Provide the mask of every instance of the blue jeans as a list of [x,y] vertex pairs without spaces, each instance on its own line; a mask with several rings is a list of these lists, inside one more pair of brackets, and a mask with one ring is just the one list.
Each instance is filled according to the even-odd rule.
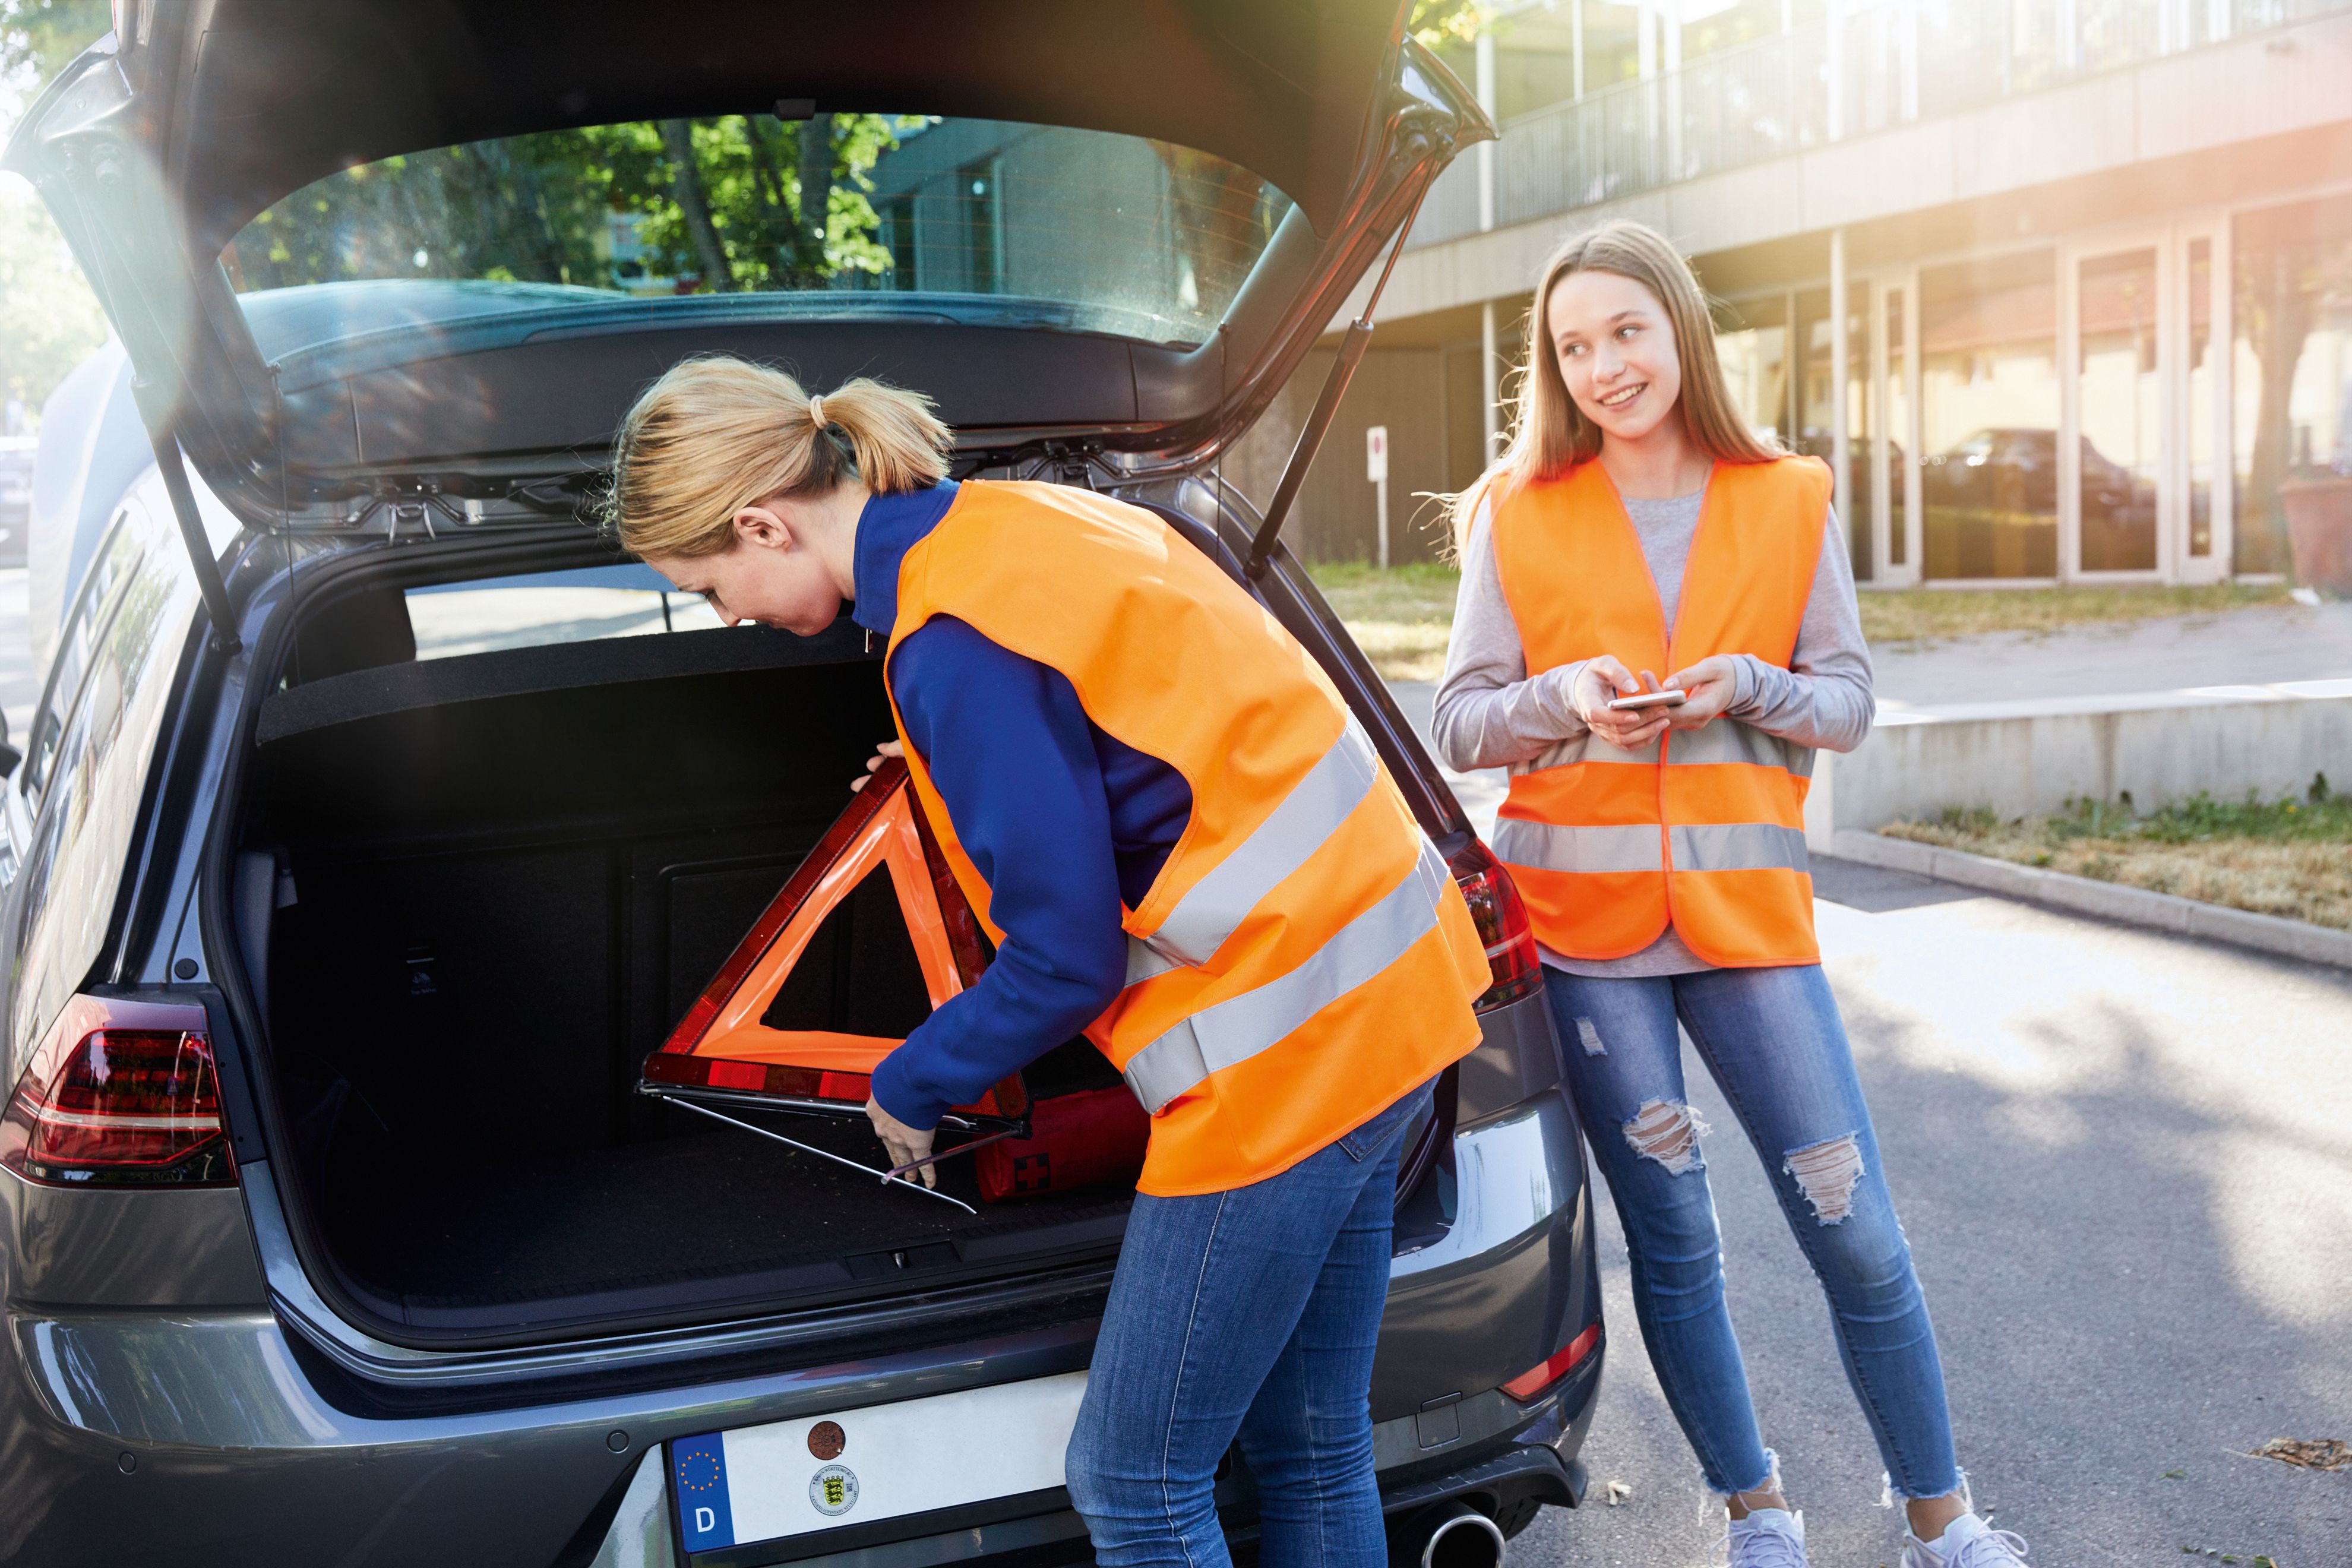
[[1833,998],[1818,964],[1633,978],[1589,978],[1548,969],[1546,980],[1572,1093],[1626,1234],[1636,1312],[1646,1347],[1670,1407],[1697,1456],[1706,1484],[1719,1493],[1755,1490],[1773,1478],[1776,1461],[1762,1441],[1724,1294],[1717,1226],[1698,1134],[1706,1131],[1688,1110],[1676,1025],[1679,1019],[1763,1162],[1788,1222],[1829,1298],[1843,1363],[1885,1463],[1890,1492],[1906,1499],[1942,1497],[1959,1489],[1940,1363],[1927,1308],[1891,1202],[1869,1116]]
[[1261,1558],[1271,1568],[1380,1568],[1386,1548],[1373,1468],[1368,1388],[1390,1275],[1394,1188],[1402,1131],[1431,1093],[1423,1085],[1376,1118],[1283,1173],[1230,1192],[1171,1198],[1139,1195],[1129,1219],[1066,1467],[1068,1489],[1103,1568],[1147,1564],[1226,1568],[1230,1557],[1213,1502],[1214,1471],[1236,1436],[1260,1492]]

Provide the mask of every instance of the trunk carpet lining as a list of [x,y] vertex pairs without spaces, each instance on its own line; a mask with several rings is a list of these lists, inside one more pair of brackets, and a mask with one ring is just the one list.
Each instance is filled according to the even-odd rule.
[[[1004,1206],[980,1204],[969,1156],[941,1165],[941,1187],[980,1208],[977,1217],[744,1132],[720,1128],[710,1133],[483,1170],[385,1180],[386,1166],[366,1159],[371,1173],[339,1169],[328,1186],[333,1247],[341,1264],[366,1284],[415,1310],[444,1310],[711,1281],[832,1263],[845,1286],[858,1279],[843,1259],[1072,1226],[1124,1214],[1132,1194],[1112,1187]],[[879,1145],[855,1125],[820,1131],[804,1119],[771,1118],[782,1131],[873,1164]]]

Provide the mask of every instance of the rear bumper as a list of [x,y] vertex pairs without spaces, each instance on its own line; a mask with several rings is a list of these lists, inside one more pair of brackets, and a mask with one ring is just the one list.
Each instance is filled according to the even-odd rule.
[[[1533,1419],[1517,1434],[1482,1443],[1439,1469],[1412,1478],[1384,1468],[1381,1474],[1382,1506],[1393,1530],[1434,1502],[1459,1498],[1495,1516],[1526,1500],[1575,1507],[1586,1492],[1586,1472],[1577,1457],[1595,1404],[1601,1357],[1597,1351],[1574,1374],[1528,1411]],[[922,1531],[877,1545],[811,1541],[703,1554],[688,1560],[695,1568],[758,1568],[790,1563],[794,1568],[946,1568],[951,1564],[994,1559],[1035,1568],[1092,1562],[1085,1524],[1076,1513],[1061,1507],[1012,1518],[993,1518],[984,1510],[926,1521]],[[678,1562],[661,1456],[657,1451],[641,1459],[593,1557],[593,1568],[671,1568]],[[1236,1543],[1255,1536],[1244,1483],[1220,1486],[1221,1512]]]
[[[413,1399],[396,1415],[366,1412],[320,1376],[318,1348],[291,1338],[288,1310],[48,1312],[12,1305],[0,1357],[0,1457],[11,1505],[0,1513],[0,1564],[53,1565],[170,1560],[175,1563],[408,1564],[672,1563],[659,1445],[688,1435],[1076,1370],[1088,1363],[1096,1323],[1079,1301],[1066,1320],[988,1339],[785,1373],[746,1371],[692,1387],[625,1391],[531,1405],[437,1415]],[[1414,1507],[1433,1487],[1510,1459],[1509,1487],[1546,1484],[1572,1497],[1575,1457],[1598,1378],[1598,1353],[1535,1405],[1517,1405],[1496,1386],[1544,1359],[1597,1311],[1582,1156],[1573,1115],[1556,1090],[1456,1133],[1451,1171],[1426,1188],[1449,1212],[1404,1217],[1375,1382],[1376,1455],[1384,1491]],[[910,1567],[1005,1550],[1080,1539],[1045,1514],[919,1538],[864,1546],[862,1568]],[[1234,1493],[1235,1525],[1247,1528],[1246,1489]]]

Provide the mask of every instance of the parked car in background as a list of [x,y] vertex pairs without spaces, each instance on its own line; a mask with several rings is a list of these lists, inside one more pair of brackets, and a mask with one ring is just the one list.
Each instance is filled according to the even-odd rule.
[[[929,391],[958,434],[957,474],[1086,485],[1149,507],[1258,596],[1336,684],[1472,900],[1495,965],[1480,1047],[1447,1074],[1399,1180],[1394,1272],[1371,1394],[1381,1495],[1407,1549],[1466,1519],[1496,1547],[1547,1504],[1573,1504],[1604,1349],[1585,1166],[1524,913],[1375,673],[1286,552],[1241,571],[1261,518],[1217,471],[1461,146],[1487,129],[1461,84],[1400,34],[1397,5],[859,7],[689,0],[648,30],[638,10],[591,0],[553,30],[504,5],[152,0],[44,92],[8,146],[109,300],[135,380],[99,363],[83,384],[87,461],[53,476],[59,540],[100,519],[68,583],[45,686],[0,804],[0,1091],[2,1563],[838,1565],[1087,1562],[1085,1531],[1051,1479],[969,1485],[977,1462],[916,1467],[889,1427],[991,1462],[1083,1375],[1131,1194],[1100,1188],[958,1212],[633,1094],[639,1068],[844,803],[843,784],[890,726],[877,653],[845,618],[821,638],[698,626],[583,520],[637,390],[684,354],[721,351],[792,363],[817,388],[865,373]],[[850,897],[794,1001],[852,1028],[920,1010],[891,905]],[[126,388],[164,460],[103,436]],[[1255,1517],[1245,1463],[1219,1493],[1237,1542]],[[822,235],[797,216],[834,179]]]
[[37,437],[21,436],[0,437],[0,567],[24,565],[30,513]]
[[[1937,578],[2052,577],[2058,573],[2059,453],[2055,430],[2032,427],[1982,428],[1922,460],[1927,575]],[[2156,494],[2153,481],[2110,459],[2084,437],[2080,443],[2076,469],[2081,517],[2081,570],[2154,568]]]

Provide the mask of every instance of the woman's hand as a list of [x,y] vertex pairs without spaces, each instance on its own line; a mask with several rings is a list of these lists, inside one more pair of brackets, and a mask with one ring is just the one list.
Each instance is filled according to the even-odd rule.
[[861,791],[887,759],[904,757],[904,747],[901,742],[896,740],[879,743],[875,755],[866,762],[865,775],[853,779],[849,786],[853,793]]
[[1638,679],[1614,656],[1601,655],[1588,660],[1578,673],[1571,693],[1571,706],[1597,737],[1611,745],[1625,751],[1639,751],[1664,733],[1672,709],[1661,708],[1613,710],[1606,705],[1615,697],[1661,689],[1654,673],[1644,670]]
[[[935,1134],[933,1131],[919,1131],[904,1124],[881,1107],[876,1100],[869,1098],[864,1108],[886,1152],[889,1166],[895,1168],[908,1165],[932,1154]],[[936,1187],[935,1169],[930,1163],[924,1163],[919,1173],[925,1186]]]
[[1677,730],[1696,730],[1724,713],[1737,696],[1738,667],[1734,655],[1712,655],[1669,677],[1664,686],[1690,692],[1686,702],[1667,711],[1671,727]]

